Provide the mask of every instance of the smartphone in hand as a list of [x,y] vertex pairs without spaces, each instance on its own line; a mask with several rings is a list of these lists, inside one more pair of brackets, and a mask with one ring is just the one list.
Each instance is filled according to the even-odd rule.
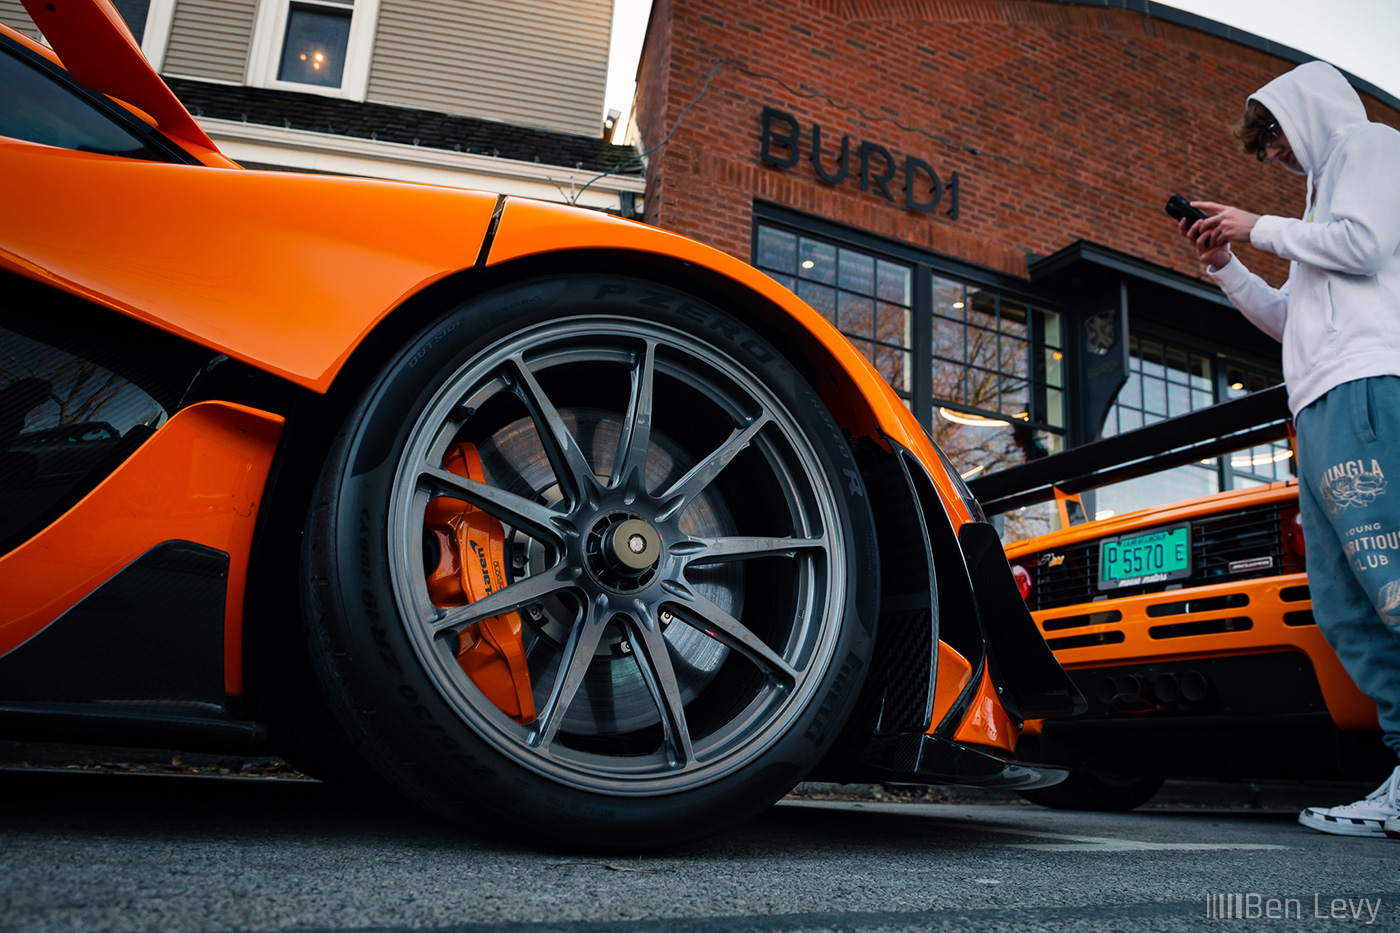
[[1184,219],[1192,223],[1205,219],[1206,215],[1198,209],[1193,207],[1186,199],[1179,194],[1173,193],[1166,204],[1164,209],[1168,215],[1179,220]]

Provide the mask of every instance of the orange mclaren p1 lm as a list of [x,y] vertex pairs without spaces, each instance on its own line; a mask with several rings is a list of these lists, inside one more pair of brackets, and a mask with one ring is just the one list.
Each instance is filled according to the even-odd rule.
[[815,312],[763,274],[717,251],[649,227],[574,209],[483,193],[345,178],[244,171],[222,155],[145,61],[108,0],[25,1],[53,51],[7,29],[0,36],[0,282],[0,736],[214,749],[268,747],[317,774],[375,774],[446,817],[545,844],[659,845],[699,837],[760,811],[806,777],[1033,786],[1063,776],[1014,756],[1023,719],[1070,714],[1083,702],[1035,630],[995,535],[955,472],[864,358]]

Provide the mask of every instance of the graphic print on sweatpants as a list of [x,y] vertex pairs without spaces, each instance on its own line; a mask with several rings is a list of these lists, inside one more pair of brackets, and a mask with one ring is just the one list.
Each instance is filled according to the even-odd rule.
[[[1333,465],[1324,472],[1318,484],[1318,493],[1335,527],[1347,526],[1342,534],[1344,550],[1354,571],[1359,574],[1387,570],[1398,576],[1380,587],[1375,606],[1384,620],[1392,629],[1400,631],[1400,564],[1395,563],[1400,553],[1400,531],[1393,524],[1388,527],[1380,521],[1362,520],[1374,516],[1368,510],[1387,490],[1387,481],[1380,461],[1373,458],[1347,460]],[[1338,522],[1338,518],[1349,518],[1344,522]]]
[[1299,494],[1313,612],[1316,623],[1361,691],[1376,702],[1387,745],[1400,753],[1400,488],[1390,489],[1391,481],[1400,482],[1400,377],[1386,376],[1355,380],[1336,387],[1299,413],[1296,419],[1298,439]]

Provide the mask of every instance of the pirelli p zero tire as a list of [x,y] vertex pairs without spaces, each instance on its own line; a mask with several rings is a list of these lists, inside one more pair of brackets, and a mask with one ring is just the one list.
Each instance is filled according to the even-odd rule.
[[471,300],[431,325],[379,372],[346,422],[323,471],[305,526],[302,600],[314,657],[334,711],[362,755],[390,781],[440,814],[537,844],[641,848],[694,839],[751,816],[791,789],[832,745],[859,692],[873,648],[878,570],[872,519],[859,473],[834,422],[796,368],[737,318],[682,292],[625,277],[583,274],[530,280]]

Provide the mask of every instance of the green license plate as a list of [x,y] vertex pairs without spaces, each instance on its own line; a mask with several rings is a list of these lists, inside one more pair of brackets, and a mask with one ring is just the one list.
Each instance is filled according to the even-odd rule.
[[1190,577],[1191,569],[1190,524],[1182,524],[1144,533],[1117,537],[1101,542],[1098,589],[1105,590],[1155,583]]

